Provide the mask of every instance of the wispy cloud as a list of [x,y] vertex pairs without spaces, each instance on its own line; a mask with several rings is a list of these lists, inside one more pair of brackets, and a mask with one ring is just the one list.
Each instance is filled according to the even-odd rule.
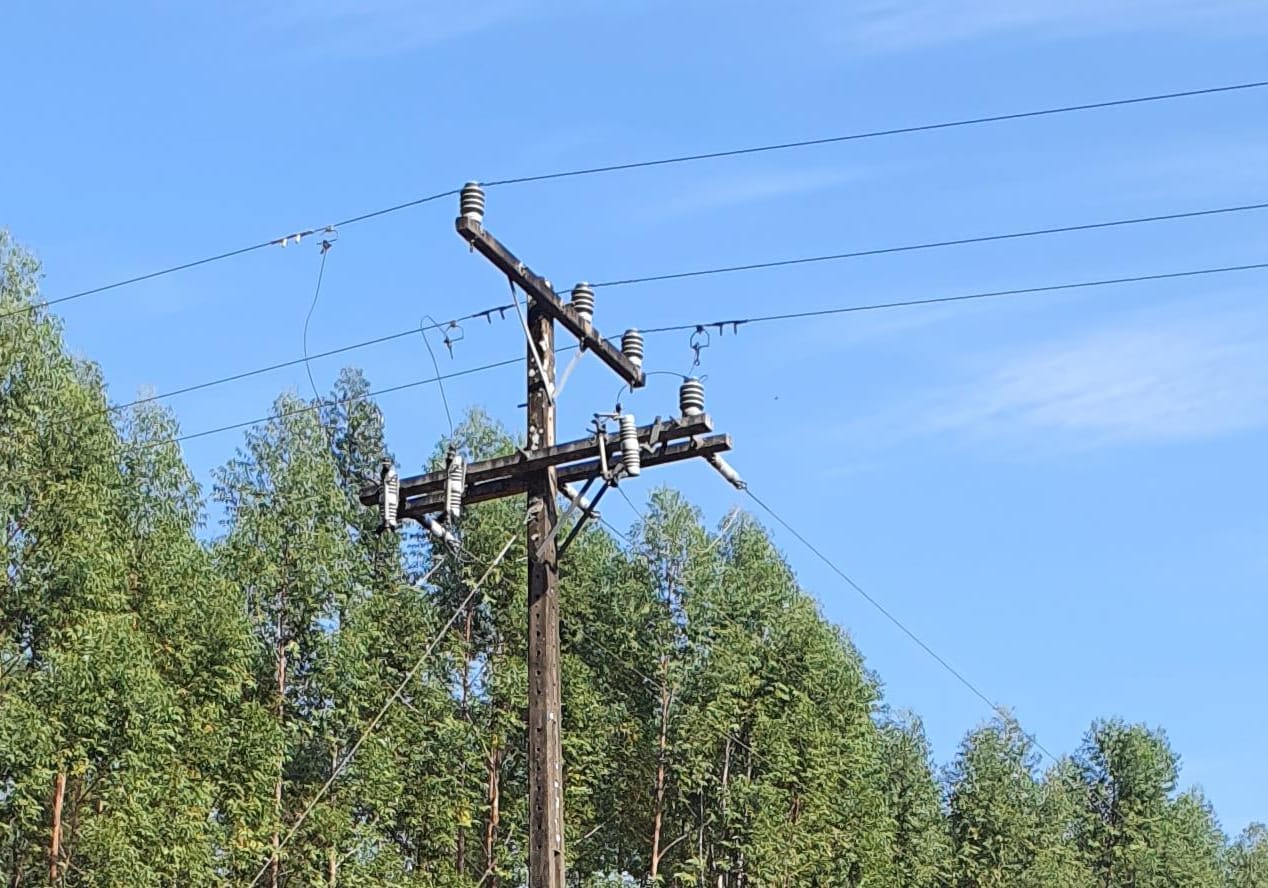
[[860,50],[878,52],[916,48],[971,39],[992,34],[1041,30],[1047,36],[1077,36],[1126,30],[1156,29],[1183,26],[1225,30],[1236,27],[1239,32],[1268,30],[1268,16],[1262,3],[1246,0],[1213,3],[1206,0],[1014,0],[865,0],[843,6],[835,30],[845,41]]
[[483,30],[525,13],[528,6],[526,0],[482,0],[476,3],[438,2],[434,0],[358,0],[354,2],[335,0],[283,0],[265,7],[258,20],[261,30],[291,40],[299,52],[324,57],[373,57],[399,54]]
[[1120,191],[1127,189],[1146,196],[1164,195],[1170,198],[1209,199],[1213,196],[1237,196],[1256,195],[1253,200],[1268,192],[1268,136],[1257,133],[1251,135],[1228,136],[1218,140],[1211,139],[1179,146],[1169,151],[1143,155],[1138,151],[1124,152],[1117,173]]
[[839,168],[809,169],[762,172],[722,178],[705,178],[683,186],[669,199],[659,201],[643,215],[659,218],[676,217],[706,213],[792,197],[803,194],[830,189],[867,178],[870,172],[855,168]]
[[1050,341],[1021,351],[998,355],[966,374],[964,378],[884,416],[873,417],[867,425],[897,436],[956,433],[970,440],[1012,444],[1078,448],[1212,438],[1268,426],[1268,313],[1240,309],[1210,315],[1199,308],[1194,314],[1140,319],[1097,331]]

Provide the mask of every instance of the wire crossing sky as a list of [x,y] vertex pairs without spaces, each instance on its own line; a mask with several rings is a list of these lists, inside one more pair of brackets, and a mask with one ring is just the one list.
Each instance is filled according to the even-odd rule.
[[[518,430],[524,391],[508,370],[524,361],[523,336],[488,309],[507,304],[506,281],[469,253],[452,229],[463,182],[487,181],[486,226],[563,293],[578,281],[598,282],[594,323],[608,336],[638,324],[647,338],[648,386],[621,399],[643,422],[676,411],[676,372],[703,376],[707,411],[734,437],[733,460],[760,495],[936,650],[1059,755],[1072,749],[1093,718],[1114,715],[1165,727],[1185,761],[1180,783],[1202,785],[1231,833],[1262,816],[1268,783],[1258,752],[1268,717],[1252,705],[1265,678],[1257,629],[1267,622],[1264,501],[1268,501],[1268,306],[1262,301],[1268,128],[1263,50],[1268,11],[1250,3],[797,3],[549,7],[518,4],[276,4],[238,10],[122,4],[77,10],[74,26],[39,4],[11,9],[6,61],[25,75],[5,104],[13,130],[0,171],[4,226],[43,260],[42,295],[57,302],[71,349],[100,364],[115,405],[155,398],[175,409],[187,461],[204,487],[240,444],[245,418],[269,416],[282,392],[329,397],[343,362],[361,367],[386,412],[390,445],[403,471],[422,467],[449,426],[434,378],[443,375],[455,424],[471,405]],[[801,581],[883,678],[886,704],[921,715],[940,763],[985,714],[979,699],[918,651],[775,522],[771,527]],[[588,354],[570,378],[560,435],[584,435],[593,412],[611,410],[614,386]],[[716,477],[683,465],[659,474],[719,522],[740,499]],[[462,329],[431,363],[419,331],[424,315]],[[312,302],[327,226],[340,236]],[[718,336],[694,351],[695,326],[739,322]],[[638,504],[651,486],[631,482],[624,490]],[[632,520],[618,500],[607,520]]]

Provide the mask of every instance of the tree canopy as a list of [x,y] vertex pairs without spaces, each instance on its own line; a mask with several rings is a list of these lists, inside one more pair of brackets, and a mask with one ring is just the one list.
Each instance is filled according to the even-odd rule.
[[[383,419],[363,375],[349,368],[320,400],[283,392],[269,421],[249,430],[204,490],[182,460],[175,416],[154,404],[113,411],[97,368],[68,354],[58,321],[37,305],[38,264],[0,233],[0,491],[7,569],[0,602],[0,870],[8,888],[115,886],[523,886],[526,876],[524,506],[511,499],[467,508],[461,524],[462,554],[443,551],[416,530],[377,535],[377,518],[355,495],[387,452]],[[1178,756],[1161,730],[1111,719],[1095,722],[1074,754],[1047,764],[1018,722],[1002,715],[971,730],[947,767],[938,768],[918,716],[888,708],[879,683],[846,633],[825,619],[761,524],[738,511],[713,528],[681,494],[659,489],[628,533],[588,525],[561,565],[567,855],[576,886],[1087,886],[1268,888],[1268,830],[1256,824],[1230,843],[1199,790],[1181,788]],[[437,461],[451,444],[473,459],[513,452],[518,440],[476,408],[436,448]],[[508,536],[515,544],[468,604],[462,605]],[[405,677],[435,641],[412,681]],[[206,527],[210,502],[222,519]]]

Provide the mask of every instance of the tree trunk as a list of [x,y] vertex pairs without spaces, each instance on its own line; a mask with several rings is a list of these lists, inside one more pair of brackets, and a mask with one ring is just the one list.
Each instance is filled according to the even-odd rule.
[[[338,870],[337,841],[331,845],[328,854],[327,878],[328,888],[336,888]],[[332,741],[331,746],[331,774],[334,775],[338,766],[338,748]],[[335,793],[331,792],[329,799],[333,803]]]
[[[723,764],[720,783],[720,791],[719,806],[721,817],[722,836],[726,836],[729,827],[728,808],[728,797],[733,739],[729,733],[725,736]],[[728,860],[726,871],[720,868],[717,877],[717,888],[725,888],[728,882],[725,874],[734,864]],[[716,858],[711,851],[710,858],[711,864],[716,865]]]
[[[283,725],[285,716],[285,700],[287,676],[287,655],[284,628],[284,618],[286,598],[286,591],[284,587],[279,593],[279,602],[277,624],[276,657],[276,718],[280,729]],[[285,756],[284,751],[279,760],[278,774],[274,791],[274,824],[272,836],[271,888],[280,888],[280,859],[282,808]]]
[[495,872],[496,866],[496,847],[500,817],[500,769],[502,757],[495,737],[487,762],[488,776],[487,789],[487,800],[489,808],[485,830],[484,849],[485,867],[490,888],[497,888],[499,881]]
[[59,771],[56,776],[52,804],[52,821],[49,851],[49,882],[51,886],[57,885],[61,852],[62,828],[62,816],[66,785],[66,773]]
[[661,846],[665,797],[666,793],[666,766],[665,762],[667,745],[668,717],[672,696],[667,684],[668,656],[663,656],[661,662],[661,692],[660,721],[657,754],[657,769],[650,865],[650,875],[653,882],[657,879],[661,855]]
[[[463,632],[463,663],[461,679],[460,704],[460,712],[463,719],[474,732],[474,725],[470,717],[469,703],[471,690],[470,683],[472,655],[473,608],[467,606]],[[456,831],[455,852],[455,871],[461,877],[465,872],[466,844],[466,827],[459,824]],[[462,765],[464,777],[460,784],[464,795],[466,790],[465,781],[465,756]]]

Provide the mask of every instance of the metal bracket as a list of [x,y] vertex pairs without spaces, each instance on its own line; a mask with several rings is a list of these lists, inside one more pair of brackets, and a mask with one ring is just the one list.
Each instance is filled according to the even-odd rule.
[[656,445],[659,442],[663,427],[660,416],[656,416],[653,421],[649,435],[648,440],[643,448],[649,453],[654,453]]
[[[557,517],[554,526],[546,539],[539,544],[536,553],[536,558],[541,559],[544,553],[545,547],[556,538],[569,517],[578,509],[585,494],[594,482],[595,478],[589,478],[576,498],[570,498],[569,506],[562,515]],[[583,515],[588,515],[593,512],[595,503],[591,503],[588,509],[583,510]]]
[[568,535],[560,545],[556,552],[557,559],[562,557],[588,520],[597,516],[597,505],[604,495],[613,485],[605,481],[604,485],[591,502],[588,508],[583,509],[581,519],[573,526]]
[[599,451],[598,458],[601,469],[602,476],[606,482],[610,482],[611,478],[611,471],[608,463],[606,442],[607,438],[606,425],[597,418],[595,419],[596,433],[596,439]]

